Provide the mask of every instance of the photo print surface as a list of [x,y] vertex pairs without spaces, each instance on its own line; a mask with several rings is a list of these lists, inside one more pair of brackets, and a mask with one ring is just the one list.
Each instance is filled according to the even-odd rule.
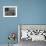
[[29,25],[25,24],[18,27],[20,27],[20,42],[21,40],[25,40],[38,41],[46,41],[46,25]]
[[3,16],[6,17],[17,17],[17,6],[3,6]]

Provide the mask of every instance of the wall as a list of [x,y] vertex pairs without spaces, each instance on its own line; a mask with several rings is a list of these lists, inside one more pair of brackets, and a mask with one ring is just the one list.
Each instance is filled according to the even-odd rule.
[[[3,17],[3,6],[8,6],[6,5],[10,6],[14,5],[12,6],[18,6],[18,0],[13,0],[15,1],[11,0],[7,1],[9,0],[0,0],[0,44],[7,44],[9,42],[8,37],[9,33],[12,32],[16,32],[16,36],[18,31],[17,32],[17,28],[18,18],[13,17],[12,19],[12,17],[10,18],[6,17],[8,18]],[[17,38],[15,42],[18,43]]]
[[[11,0],[7,1],[9,0],[0,0],[0,44],[7,44],[8,42],[7,35],[8,37],[9,32],[12,32],[10,31],[15,32],[16,32],[17,35],[18,30],[17,29],[17,25],[20,24],[46,24],[46,0],[13,0],[15,1]],[[16,18],[4,18],[3,15],[3,6],[6,5],[4,6],[9,5],[17,5],[18,7],[18,11],[17,9],[18,12],[17,13],[18,17]],[[17,44],[17,39],[16,42]]]

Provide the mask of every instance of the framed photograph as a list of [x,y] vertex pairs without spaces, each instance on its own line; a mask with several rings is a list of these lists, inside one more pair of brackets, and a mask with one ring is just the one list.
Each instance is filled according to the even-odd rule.
[[17,17],[17,6],[3,6],[3,17]]
[[41,25],[39,24],[19,24],[18,27],[18,42],[20,42],[24,40],[25,40],[28,41],[26,40],[37,41],[46,41],[46,25],[42,24]]

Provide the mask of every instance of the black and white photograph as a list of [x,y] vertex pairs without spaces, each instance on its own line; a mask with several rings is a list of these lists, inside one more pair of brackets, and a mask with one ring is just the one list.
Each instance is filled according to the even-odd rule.
[[20,46],[31,46],[33,44],[34,46],[34,42],[36,44],[40,43],[39,44],[42,42],[45,42],[46,40],[46,25],[37,25],[25,24],[22,24],[18,25],[18,37],[19,39],[18,40],[20,44]]

